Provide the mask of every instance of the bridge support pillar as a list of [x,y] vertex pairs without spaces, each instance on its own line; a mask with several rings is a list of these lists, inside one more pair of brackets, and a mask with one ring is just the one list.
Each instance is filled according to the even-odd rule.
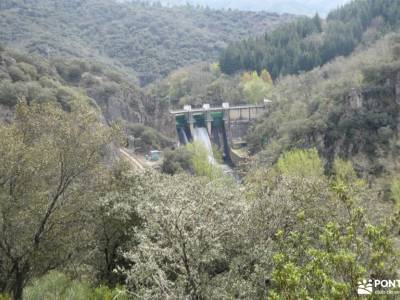
[[230,128],[230,110],[228,109],[224,109],[223,112],[223,118],[224,124],[226,129]]
[[211,113],[209,110],[206,114],[206,122],[209,135],[211,138],[212,130],[212,125],[213,119],[211,115]]
[[230,159],[231,161],[230,154],[230,144],[231,136],[230,138],[231,133],[230,119],[230,114],[229,103],[223,103],[222,108],[223,106],[223,122],[225,131],[224,138],[224,149],[225,155],[229,161]]
[[187,118],[189,126],[190,132],[191,137],[193,138],[194,127],[195,121],[194,116],[193,118],[193,113],[189,112],[188,114],[188,118]]

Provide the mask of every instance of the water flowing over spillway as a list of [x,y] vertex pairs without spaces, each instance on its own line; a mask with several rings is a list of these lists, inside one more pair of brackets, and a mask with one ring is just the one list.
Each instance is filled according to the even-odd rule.
[[213,153],[213,151],[211,142],[207,129],[203,127],[196,127],[198,128],[194,128],[192,133],[193,137],[193,140],[200,143],[207,149],[210,163],[215,164],[216,162]]
[[185,132],[184,128],[180,128],[178,132],[180,141],[184,144],[182,145],[185,145],[189,143],[186,132]]

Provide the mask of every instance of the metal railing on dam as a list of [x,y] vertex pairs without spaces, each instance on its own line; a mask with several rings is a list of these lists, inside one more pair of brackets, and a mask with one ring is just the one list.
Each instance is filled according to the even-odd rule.
[[193,108],[189,105],[185,106],[183,110],[173,110],[169,112],[176,116],[180,116],[184,115],[190,117],[190,115],[218,112],[228,113],[229,114],[224,116],[227,117],[232,121],[237,120],[252,120],[260,116],[265,110],[266,106],[269,102],[264,102],[263,104],[235,106],[231,106],[227,103],[223,103],[222,107],[211,107],[206,104],[201,108]]

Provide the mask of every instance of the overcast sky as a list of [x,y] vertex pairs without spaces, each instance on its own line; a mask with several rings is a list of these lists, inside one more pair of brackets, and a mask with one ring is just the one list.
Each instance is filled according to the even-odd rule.
[[351,0],[157,0],[163,4],[184,5],[187,3],[196,4],[213,8],[228,8],[246,10],[264,10],[274,12],[282,13],[303,14],[312,15],[317,12],[324,16],[331,10],[336,8],[350,1]]

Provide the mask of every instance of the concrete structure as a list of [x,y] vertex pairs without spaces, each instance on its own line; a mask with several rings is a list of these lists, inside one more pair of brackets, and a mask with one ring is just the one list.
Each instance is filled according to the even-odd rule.
[[178,110],[170,111],[175,117],[177,130],[180,142],[183,143],[184,140],[192,140],[192,135],[194,127],[203,127],[207,128],[211,141],[224,151],[226,156],[229,156],[231,144],[239,144],[243,142],[249,126],[250,122],[258,118],[264,113],[270,100],[265,100],[263,104],[255,105],[231,106],[227,103],[223,103],[221,107],[212,107],[208,104],[204,104],[202,108],[193,108],[189,105],[186,105],[183,110]]

